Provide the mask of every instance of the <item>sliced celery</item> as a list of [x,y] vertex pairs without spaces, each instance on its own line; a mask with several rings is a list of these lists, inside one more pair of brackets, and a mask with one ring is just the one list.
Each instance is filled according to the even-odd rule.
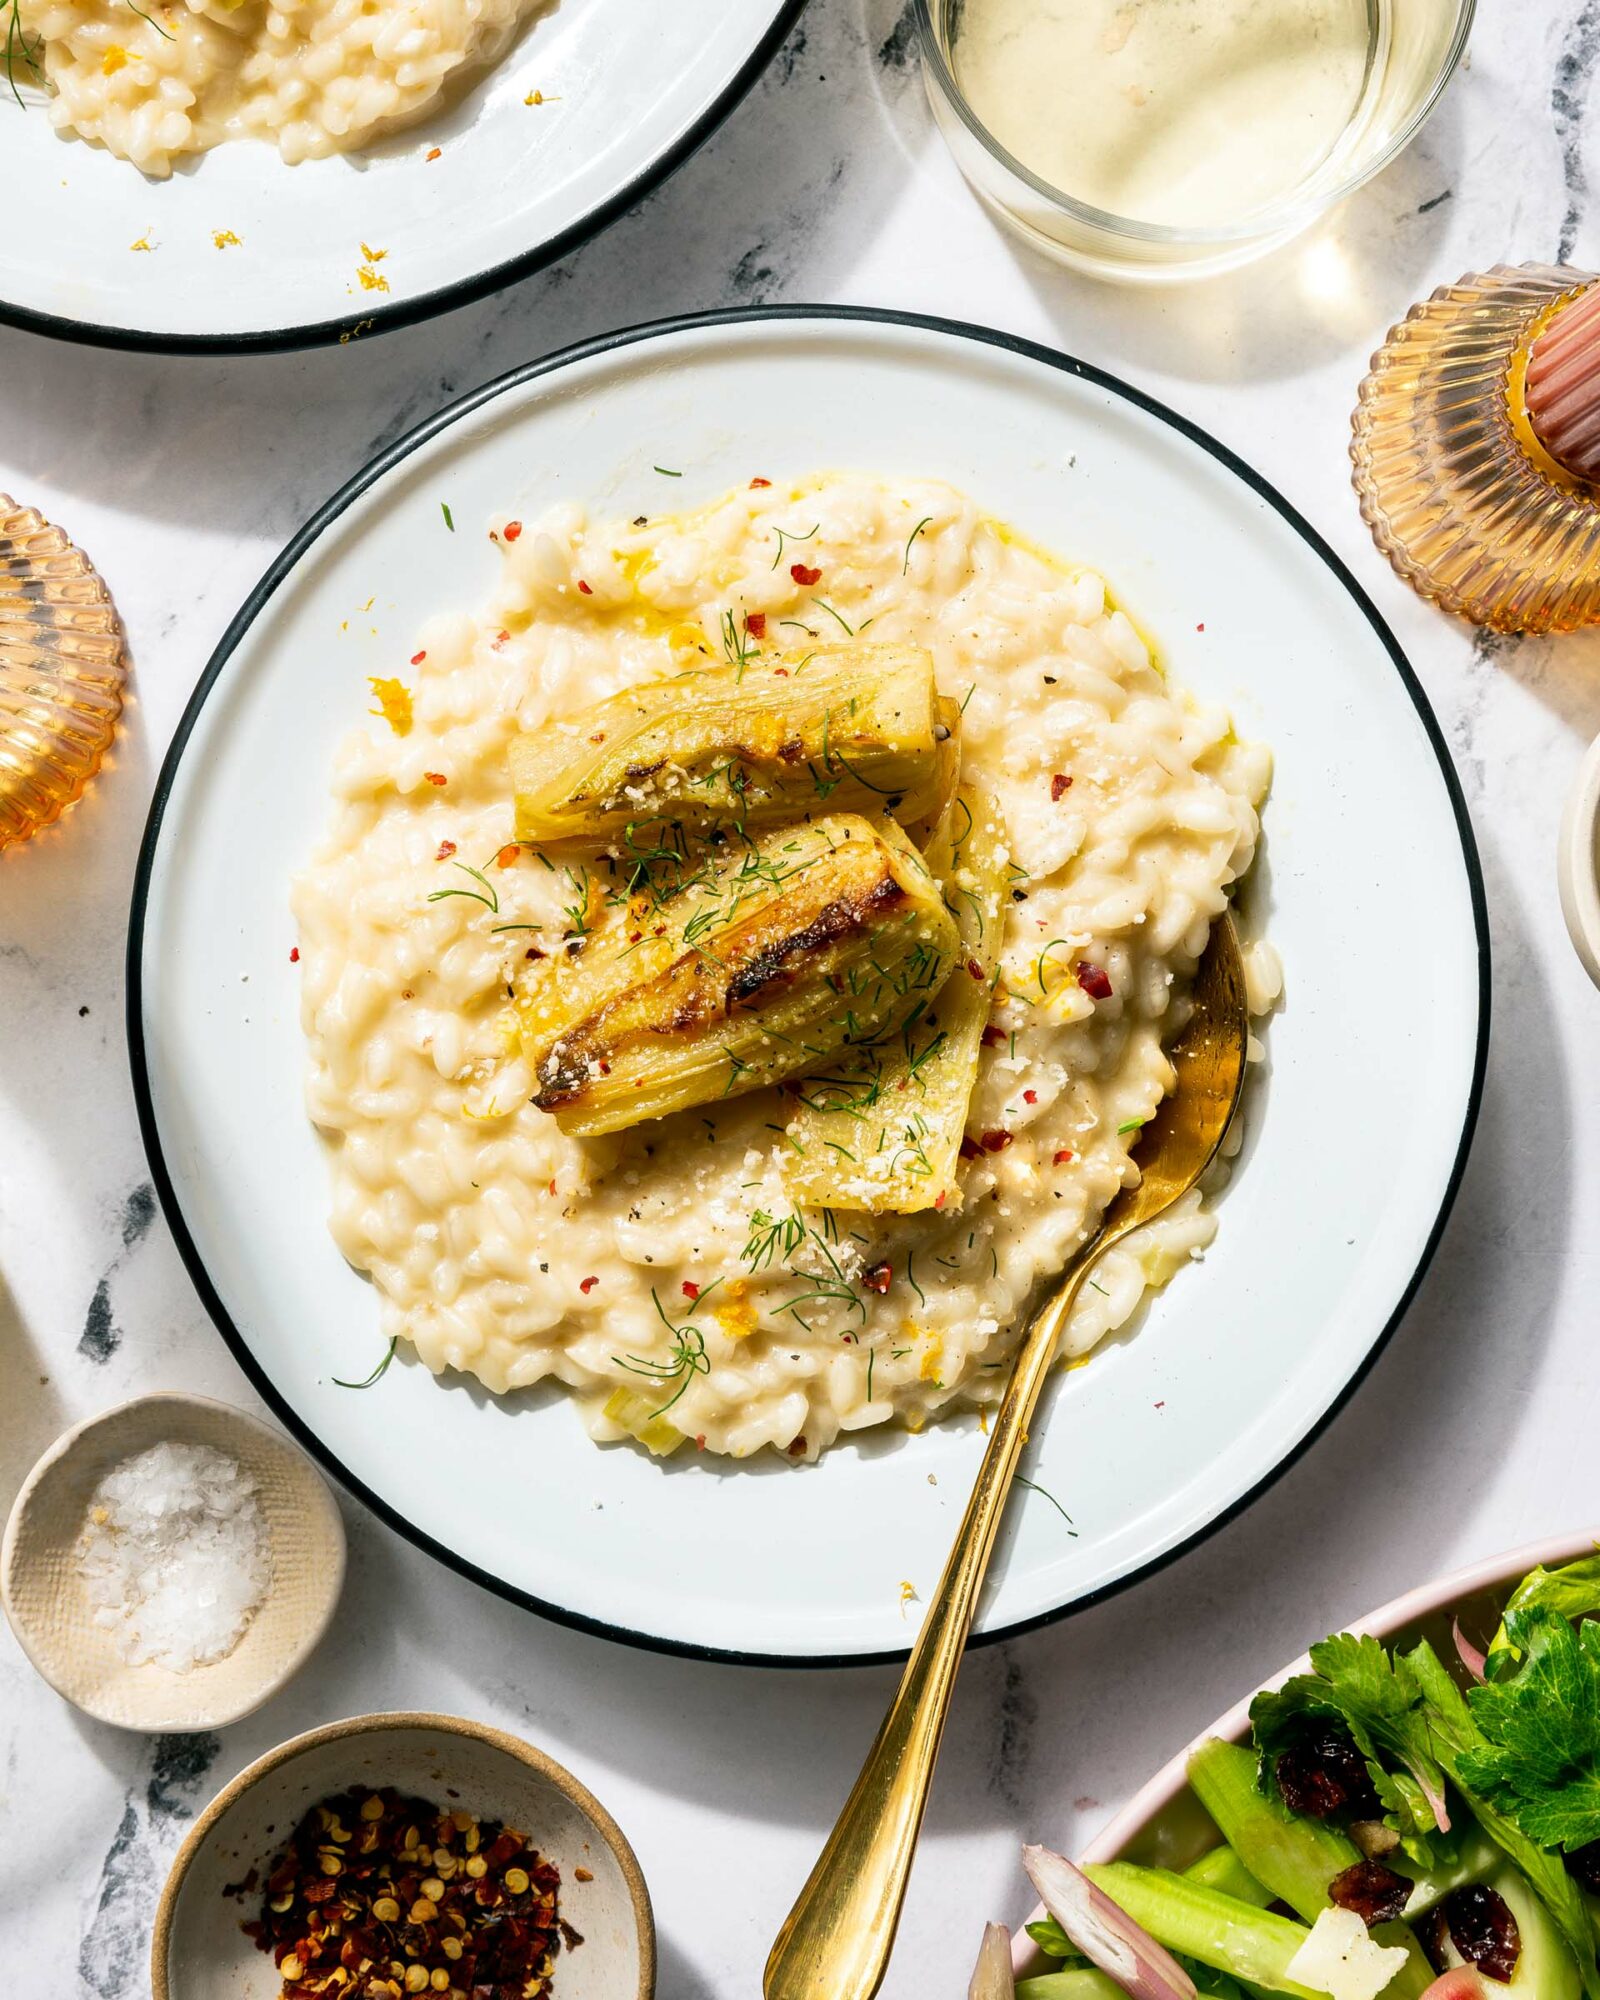
[[1265,1908],[1275,1900],[1274,1893],[1253,1877],[1232,1848],[1224,1843],[1206,1854],[1184,1871],[1187,1879],[1260,1908]]
[[1164,1870],[1114,1863],[1089,1866],[1084,1872],[1136,1922],[1169,1949],[1233,1977],[1302,2000],[1326,2000],[1324,1996],[1289,1979],[1285,1970],[1310,1935],[1304,1925]]

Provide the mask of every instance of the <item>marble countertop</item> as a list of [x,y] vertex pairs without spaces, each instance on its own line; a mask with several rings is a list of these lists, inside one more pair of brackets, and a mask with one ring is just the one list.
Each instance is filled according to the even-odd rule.
[[[1075,1847],[1189,1734],[1311,1638],[1421,1578],[1502,1547],[1600,1519],[1591,1455],[1600,1424],[1600,1005],[1562,929],[1552,860],[1560,803],[1583,747],[1600,729],[1600,634],[1550,642],[1475,638],[1411,598],[1373,551],[1350,491],[1344,441],[1357,382],[1384,329],[1433,286],[1500,259],[1600,261],[1587,128],[1600,46],[1597,0],[1483,6],[1468,64],[1418,144],[1318,234],[1250,271],[1184,291],[1111,290],[1060,272],[1003,238],[965,189],[931,124],[899,0],[814,0],[784,50],[718,136],[661,191],[586,249],[498,298],[356,348],[233,361],[90,352],[0,329],[0,486],[64,523],[106,574],[131,634],[136,688],[114,765],[67,826],[0,861],[0,1501],[65,1424],[142,1390],[182,1385],[250,1406],[254,1397],[206,1319],[154,1203],[133,1113],[121,1020],[125,924],[137,843],[162,748],[226,620],[289,532],[377,448],[460,392],[573,339],[662,314],[731,302],[824,300],[890,305],[986,321],[1081,354],[1173,404],[1257,465],[1331,539],[1393,623],[1443,721],[1484,854],[1495,954],[1493,1056],[1472,1162],[1433,1270],[1380,1364],[1316,1446],[1240,1519],[1157,1577],[1052,1629],[975,1654],[966,1667],[886,1994],[962,1991],[983,1918],[1020,1913],[1019,1836]],[[545,1624],[446,1572],[346,1502],[352,1573],[335,1634],[283,1696],[219,1736],[146,1739],[90,1724],[51,1694],[0,1630],[0,1927],[7,1965],[35,1967],[33,1991],[122,2000],[146,1991],[147,1926],[156,1890],[187,1821],[226,1778],[273,1742],[330,1717],[392,1705],[455,1709],[518,1729],[568,1763],[609,1803],[638,1847],[661,1921],[663,2000],[735,2000],[756,1994],[766,1947],[847,1789],[893,1683],[888,1671],[776,1672],[659,1659]],[[1374,1002],[1404,1005],[1375,965]]]

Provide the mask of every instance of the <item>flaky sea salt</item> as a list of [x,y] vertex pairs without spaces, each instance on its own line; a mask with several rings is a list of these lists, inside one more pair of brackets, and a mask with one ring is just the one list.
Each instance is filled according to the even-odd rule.
[[161,1443],[122,1462],[102,1479],[92,1496],[79,1549],[80,1566],[99,1626],[115,1632],[122,1657],[130,1664],[154,1663],[178,1672],[223,1658],[235,1647],[266,1594],[271,1572],[268,1537],[254,1482],[233,1457],[203,1445]]

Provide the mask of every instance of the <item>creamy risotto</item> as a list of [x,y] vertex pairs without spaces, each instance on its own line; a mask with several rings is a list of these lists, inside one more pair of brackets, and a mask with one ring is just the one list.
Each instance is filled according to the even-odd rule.
[[[313,1117],[332,1142],[333,1230],[344,1255],[375,1281],[385,1325],[437,1372],[460,1369],[499,1393],[551,1379],[571,1391],[593,1436],[746,1456],[764,1447],[809,1459],[844,1432],[997,1400],[1024,1308],[1134,1172],[1129,1150],[1173,1078],[1162,1044],[1181,1024],[1188,974],[1254,852],[1270,758],[1166,679],[1100,577],[1037,551],[946,485],[832,476],[781,488],[762,481],[684,517],[593,522],[575,505],[492,528],[504,569],[486,610],[437,618],[338,757],[333,830],[295,886]],[[619,688],[848,634],[930,650],[941,693],[961,703],[962,766],[999,802],[1008,857],[1007,923],[954,1202],[910,1216],[797,1206],[787,1188],[784,1096],[767,1088],[599,1138],[571,1138],[529,1100],[537,1081],[517,1042],[512,1000],[541,956],[570,947],[626,883],[621,861],[514,845],[507,752],[520,731],[547,731]],[[1199,1194],[1101,1263],[1063,1338],[1067,1355],[1082,1358],[1214,1235]],[[1249,953],[1256,1006],[1274,997],[1276,969],[1262,946]]]
[[50,116],[58,129],[96,142],[153,176],[166,176],[176,160],[231,138],[255,136],[271,140],[289,164],[354,149],[425,111],[454,73],[502,54],[524,10],[524,0],[147,0],[15,0],[26,51],[13,57],[13,73],[42,75],[51,87]]

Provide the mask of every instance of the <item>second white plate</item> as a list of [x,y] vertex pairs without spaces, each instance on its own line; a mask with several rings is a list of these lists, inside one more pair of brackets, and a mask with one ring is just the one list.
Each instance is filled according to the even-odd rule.
[[[1054,1385],[1029,1473],[1073,1518],[1033,1491],[1015,1496],[978,1628],[991,1637],[1085,1603],[1171,1555],[1246,1502],[1305,1445],[1361,1375],[1417,1285],[1455,1190],[1476,1110],[1487,1034],[1487,937],[1473,840],[1434,720],[1391,635],[1335,557],[1274,492],[1205,435],[1128,389],[1059,355],[966,328],[862,312],[778,309],[672,323],[607,339],[523,370],[459,403],[400,442],[327,505],[277,561],[222,641],[163,767],[138,875],[130,936],[129,1037],[145,1137],[168,1218],[216,1324],[279,1416],[367,1503],[442,1559],[530,1606],[615,1636],[691,1652],[813,1662],[897,1655],[939,1572],[983,1444],[974,1422],[841,1443],[816,1467],[667,1460],[593,1445],[560,1395],[500,1401],[399,1362],[362,1394],[333,1386],[381,1354],[375,1299],[327,1234],[327,1168],[307,1117],[287,886],[327,821],[332,751],[426,615],[487,597],[498,561],[482,529],[495,509],[528,514],[563,498],[630,515],[705,500],[736,482],[837,467],[949,479],[1037,541],[1103,570],[1187,685],[1232,707],[1242,731],[1273,746],[1277,771],[1254,898],[1287,967],[1287,1004],[1270,1029],[1271,1074],[1249,1105],[1250,1139],[1212,1251],[1154,1302],[1135,1334]],[[684,470],[664,496],[658,464]]]
[[20,74],[17,100],[0,80],[0,185],[27,193],[0,245],[0,318],[42,333],[116,346],[195,351],[267,350],[358,339],[465,303],[561,256],[638,200],[691,152],[752,83],[800,12],[804,0],[674,0],[642,22],[637,0],[546,0],[502,59],[406,129],[358,153],[288,167],[264,141],[227,142],[156,182],[96,146],[54,133],[43,97]]

